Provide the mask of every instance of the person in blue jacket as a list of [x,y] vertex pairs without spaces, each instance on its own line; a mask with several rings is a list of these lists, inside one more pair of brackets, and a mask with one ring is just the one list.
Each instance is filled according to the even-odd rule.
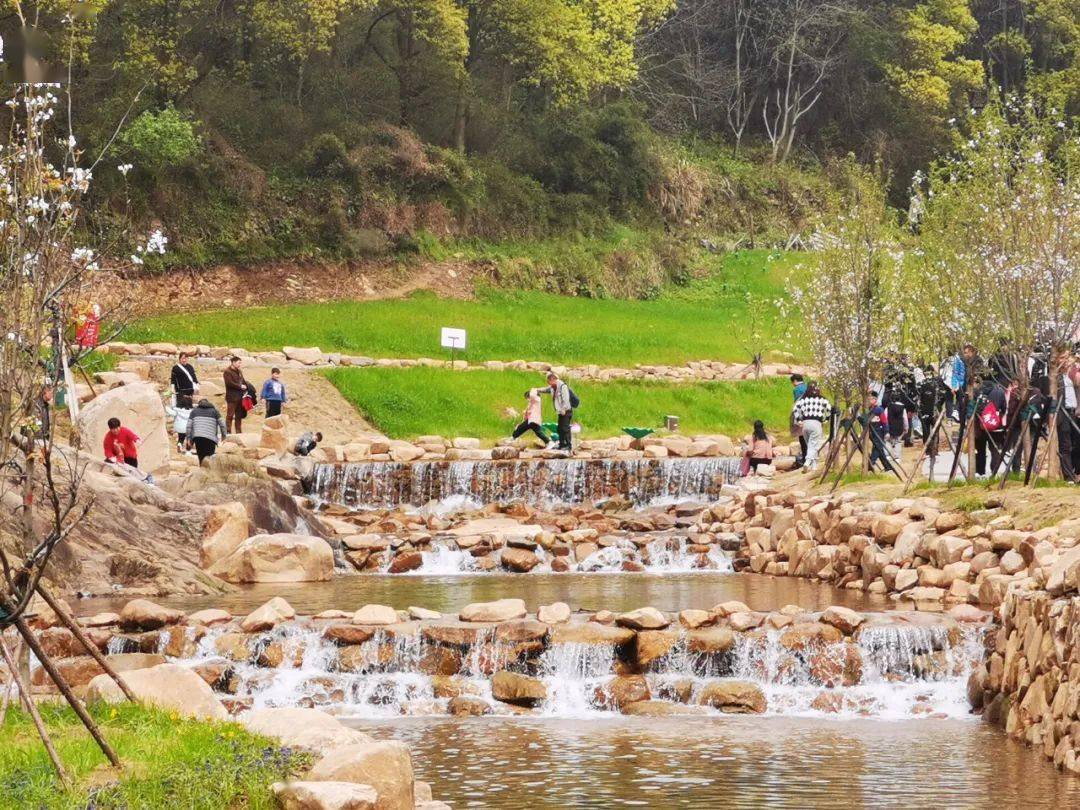
[[262,399],[266,404],[266,417],[272,417],[280,414],[287,399],[285,384],[280,380],[281,372],[279,368],[275,367],[271,371],[271,377],[264,382],[260,395]]

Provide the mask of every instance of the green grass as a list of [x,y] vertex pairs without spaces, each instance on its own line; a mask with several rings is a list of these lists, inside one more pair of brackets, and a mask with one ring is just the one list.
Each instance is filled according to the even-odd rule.
[[772,254],[766,251],[745,251],[722,258],[710,255],[705,261],[713,263],[701,277],[681,287],[668,287],[656,301],[589,299],[534,292],[483,291],[475,300],[446,300],[424,292],[405,299],[364,302],[346,301],[168,315],[143,320],[127,330],[123,339],[144,342],[158,340],[244,347],[253,350],[279,350],[283,345],[318,346],[325,351],[380,357],[440,357],[439,331],[442,326],[464,327],[469,332],[468,360],[544,360],[555,363],[630,366],[637,364],[680,364],[688,360],[705,359],[745,362],[750,358],[751,333],[760,331],[762,347],[785,346],[783,327],[774,317],[755,322],[750,313],[766,306],[747,307],[746,294],[763,303],[782,296],[786,276],[798,259],[796,254]]
[[[454,371],[443,368],[418,367],[410,369],[374,368],[360,369],[338,368],[327,371],[326,376],[365,417],[390,437],[412,439],[420,435],[473,436],[489,441],[508,436],[518,419],[505,413],[508,407],[523,411],[526,389],[544,384],[541,375],[522,372]],[[664,384],[627,381],[596,383],[569,381],[583,403],[575,415],[583,428],[582,438],[601,438],[619,434],[623,426],[659,427],[667,414],[679,415],[681,434],[722,433],[738,438],[750,432],[754,419],[762,419],[767,426],[785,435],[791,403],[790,383],[784,378],[736,383]],[[550,399],[544,398],[544,419],[554,419]]]
[[11,710],[0,730],[0,808],[224,808],[228,807],[269,808],[276,806],[269,785],[301,771],[307,758],[285,751],[231,723],[208,723],[181,718],[173,714],[129,704],[113,706],[90,705],[91,713],[124,763],[123,771],[113,771],[70,708],[42,704],[41,712],[64,765],[77,784],[70,790],[63,789],[27,714]]

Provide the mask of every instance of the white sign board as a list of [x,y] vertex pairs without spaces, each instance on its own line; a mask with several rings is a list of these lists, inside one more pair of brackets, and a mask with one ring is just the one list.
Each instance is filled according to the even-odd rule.
[[441,346],[450,349],[464,350],[466,348],[467,338],[466,330],[457,328],[443,327],[441,330]]

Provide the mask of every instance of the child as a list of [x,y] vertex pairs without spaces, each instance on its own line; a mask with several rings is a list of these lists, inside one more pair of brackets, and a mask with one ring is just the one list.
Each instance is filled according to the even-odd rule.
[[546,447],[549,443],[549,438],[544,432],[540,425],[542,416],[540,395],[536,388],[531,388],[524,394],[527,404],[523,420],[513,431],[512,438],[517,439],[527,431],[531,430]]
[[266,404],[266,417],[272,417],[280,414],[287,399],[286,391],[284,383],[280,381],[281,371],[276,367],[271,369],[271,377],[263,383],[260,396]]
[[134,468],[138,468],[138,455],[137,448],[142,442],[141,438],[128,428],[121,426],[121,421],[114,417],[108,420],[107,425],[108,429],[103,440],[103,450],[106,461],[119,464],[125,464]]
[[189,421],[192,408],[192,398],[184,394],[177,394],[175,406],[165,408],[167,414],[173,417],[173,428],[176,438],[178,453],[184,453]]

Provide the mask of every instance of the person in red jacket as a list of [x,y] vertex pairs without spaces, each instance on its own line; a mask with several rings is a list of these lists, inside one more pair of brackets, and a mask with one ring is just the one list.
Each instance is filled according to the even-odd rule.
[[140,437],[128,428],[122,426],[120,420],[114,417],[109,419],[107,424],[109,428],[104,438],[103,445],[105,460],[117,463],[124,463],[132,467],[138,467],[137,447],[142,441]]

